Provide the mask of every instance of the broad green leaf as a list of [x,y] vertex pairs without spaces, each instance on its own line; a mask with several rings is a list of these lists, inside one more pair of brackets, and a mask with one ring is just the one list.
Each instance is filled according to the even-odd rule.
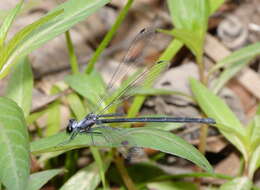
[[20,10],[22,6],[24,1],[22,0],[17,4],[16,7],[11,10],[5,18],[3,22],[2,23],[0,30],[0,51],[4,45],[6,37],[11,26],[16,16]]
[[30,167],[29,164],[30,160],[29,153],[29,139],[24,117],[23,113],[16,103],[9,99],[8,98],[0,97],[0,159],[0,180],[7,190],[22,190],[26,189],[29,176],[29,171]]
[[105,86],[103,80],[102,80],[100,75],[96,72],[92,72],[91,75],[84,74],[80,73],[72,75],[70,75],[65,78],[65,82],[74,90],[81,95],[89,100],[93,104],[97,104],[100,100],[101,99],[101,95],[104,95],[105,93]]
[[[85,189],[91,190],[95,190],[99,184],[101,179],[100,178],[99,171],[98,167],[96,163],[91,163],[91,164],[84,168],[79,171],[66,182],[60,189],[61,190],[76,190],[74,189],[81,190],[87,190]],[[106,161],[104,162],[105,166],[105,170],[107,170],[108,166],[110,165],[110,161]]]
[[29,62],[28,57],[26,57],[20,60],[20,61],[15,67],[10,77],[7,88],[6,95],[6,96],[14,101],[23,109],[26,118],[29,114],[32,102],[32,98],[33,80],[33,76],[31,66]]
[[220,68],[225,67],[227,67],[237,62],[239,62],[243,60],[251,59],[257,55],[259,55],[260,53],[260,42],[257,42],[257,43],[247,46],[236,51],[232,53],[228,56],[224,58],[220,61],[213,67],[211,69],[209,72],[212,73]]
[[252,179],[254,175],[254,173],[260,166],[260,146],[259,146],[257,147],[256,148],[252,153],[249,163],[249,175],[250,179]]
[[[68,143],[64,143],[69,137],[64,133],[60,133],[56,135],[36,141],[31,144],[31,149],[33,153],[37,154],[39,153],[66,149],[67,150],[84,147],[92,145],[103,147],[118,147],[127,142],[128,146],[135,146],[155,149],[184,158],[193,162],[207,171],[212,173],[212,169],[210,165],[203,155],[196,149],[181,138],[169,132],[161,130],[144,127],[140,128],[118,128],[114,129],[101,127],[95,127],[94,131],[103,133],[100,135],[92,135],[93,141],[90,134],[79,135],[74,139]],[[61,143],[65,144],[61,146],[58,145]]]
[[74,94],[71,94],[67,96],[67,99],[70,107],[73,112],[78,120],[79,120],[83,119],[86,115],[86,109],[85,109],[83,104],[81,100],[78,95]]
[[29,181],[28,185],[27,190],[38,190],[51,179],[55,176],[62,172],[64,170],[62,169],[52,169],[44,171],[35,173],[30,175]]
[[181,29],[173,29],[171,33],[178,39],[184,43],[193,53],[196,56],[202,56],[203,50],[202,46],[203,48],[204,39],[195,33],[192,32],[192,31]]
[[219,190],[249,190],[251,189],[253,184],[252,185],[252,181],[251,181],[246,177],[239,177],[241,178],[237,178],[227,182],[222,185],[221,186]]
[[218,78],[213,81],[212,82],[211,86],[214,93],[217,94],[219,91],[228,81],[230,79],[233,77],[240,71],[249,63],[250,59],[251,58],[247,58],[242,60],[241,60],[233,64],[228,67],[222,72]]
[[151,189],[169,190],[198,190],[197,186],[194,183],[190,182],[186,182],[182,181],[178,182],[166,181],[162,181],[164,182],[152,182],[147,184],[148,188]]
[[200,32],[204,33],[207,27],[208,18],[209,14],[209,6],[207,1],[195,0],[167,0],[167,2],[170,13],[174,26],[178,29],[182,29],[186,30],[193,31],[199,34]]
[[193,0],[168,0],[167,2],[173,23],[176,29],[173,30],[173,35],[187,45],[192,51],[198,59],[201,59],[203,50],[204,39],[207,29],[208,19],[210,10],[209,1]]
[[[0,55],[0,78],[4,77],[4,76],[8,71],[9,70],[11,65],[13,64],[21,58],[25,56],[27,54],[21,54],[23,53],[18,51],[18,50],[24,40],[30,38],[30,34],[35,30],[45,23],[56,17],[62,13],[64,11],[60,10],[40,19],[29,25],[25,27],[17,33],[16,33],[12,39],[8,41],[8,42],[1,52]],[[15,54],[17,54],[17,56],[12,61],[12,56]]]
[[239,149],[244,156],[246,160],[247,158],[248,160],[247,146],[244,144],[248,143],[244,141],[246,141],[246,136],[245,138],[246,131],[245,129],[240,122],[226,104],[226,103],[209,90],[195,79],[191,79],[190,81],[192,92],[197,102],[207,116],[214,118],[217,123],[216,125],[224,136],[234,145]]
[[72,27],[72,26],[86,18],[88,16],[96,11],[110,1],[108,0],[77,0],[76,4],[74,0],[69,0],[59,6],[42,18],[43,19],[50,17],[50,15],[58,13],[64,10],[63,14],[51,20],[45,24],[41,25],[38,29],[34,30],[27,38],[23,40],[15,50],[8,54],[8,58],[4,62],[5,66],[1,69],[0,74],[0,78],[4,77],[7,73],[10,66],[16,62],[19,58],[24,56],[28,54],[48,41],[63,33]]
[[61,114],[60,107],[61,105],[59,100],[56,101],[50,105],[47,111],[48,118],[47,123],[46,136],[50,136],[57,133],[60,129],[61,119]]

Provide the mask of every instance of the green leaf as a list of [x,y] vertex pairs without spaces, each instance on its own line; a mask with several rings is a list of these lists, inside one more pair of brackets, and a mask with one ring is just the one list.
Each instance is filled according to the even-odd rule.
[[250,179],[252,179],[254,175],[254,173],[260,166],[260,146],[258,146],[257,148],[256,146],[256,150],[255,148],[251,156],[249,163],[249,173],[248,171]]
[[194,183],[190,182],[186,182],[182,181],[178,182],[166,181],[162,181],[164,182],[156,182],[148,183],[147,185],[149,189],[153,189],[168,190],[198,190],[197,186]]
[[30,160],[29,153],[29,139],[24,117],[22,110],[18,107],[16,103],[9,99],[8,98],[0,97],[0,159],[0,180],[8,190],[22,190],[26,189],[27,184],[29,176],[29,171],[30,167],[29,164]]
[[222,87],[228,82],[228,80],[235,76],[238,72],[242,70],[249,62],[251,58],[248,58],[241,60],[231,65],[224,70],[217,79],[213,80],[211,86],[213,87],[212,89],[215,94],[217,94]]
[[16,65],[10,77],[7,88],[6,95],[6,96],[14,101],[23,109],[25,117],[29,115],[30,110],[32,102],[32,98],[33,80],[33,76],[31,66],[29,62],[28,57],[25,57]]
[[246,128],[248,132],[247,135],[250,140],[251,144],[251,147],[252,151],[259,146],[260,142],[260,115],[256,114],[253,119],[247,127],[248,128]]
[[168,0],[167,2],[173,23],[176,29],[173,30],[173,35],[187,45],[200,60],[202,55],[205,35],[207,28],[209,13],[210,9],[208,1],[194,0]]
[[253,184],[252,185],[252,181],[251,181],[246,177],[239,177],[241,178],[237,178],[227,182],[222,185],[221,184],[220,190],[249,190],[251,189]]
[[[91,145],[103,147],[117,147],[122,146],[123,142],[128,142],[128,146],[135,146],[155,149],[184,158],[191,161],[204,169],[209,172],[212,172],[212,169],[210,165],[203,155],[196,149],[181,138],[169,132],[161,130],[146,127],[138,128],[118,128],[114,129],[101,127],[97,127],[92,130],[103,133],[100,135],[92,135],[93,141],[90,134],[79,135],[74,139],[66,144],[65,142],[69,137],[64,133],[60,133],[56,135],[36,141],[31,144],[31,151],[35,154],[51,151],[64,150],[69,150],[77,148],[85,147]],[[61,146],[58,145],[61,143],[65,144]]]
[[42,18],[43,19],[47,20],[47,18],[50,19],[51,15],[55,15],[56,13],[60,13],[64,10],[63,14],[57,17],[42,25],[37,29],[32,32],[27,38],[23,40],[15,50],[11,53],[10,58],[8,55],[8,60],[4,61],[5,65],[0,72],[0,78],[4,77],[7,73],[11,65],[15,63],[18,58],[22,57],[28,54],[48,41],[63,33],[72,27],[72,26],[86,18],[88,16],[96,11],[104,5],[110,1],[108,0],[95,0],[97,1],[89,0],[77,0],[76,4],[74,0],[69,0],[59,6]]
[[205,33],[204,32],[207,27],[208,18],[209,14],[209,6],[207,1],[195,0],[167,0],[167,2],[169,9],[171,17],[175,27],[178,29],[183,29],[196,32],[197,33],[201,32]]
[[191,79],[190,81],[192,92],[197,102],[207,116],[214,118],[216,122],[217,122],[216,127],[218,127],[220,131],[230,142],[238,148],[244,156],[245,159],[248,159],[247,146],[245,145],[246,143],[246,139],[245,135],[246,133],[245,129],[240,122],[226,104],[226,103],[209,90],[195,79]]
[[[98,167],[96,163],[91,163],[91,164],[84,168],[79,171],[66,182],[60,189],[61,190],[67,190],[82,189],[95,190],[99,184],[101,179],[100,178]],[[104,162],[105,166],[105,170],[107,170],[108,166],[110,165],[110,161],[106,161]]]
[[101,98],[102,97],[100,96],[105,94],[105,86],[103,81],[100,75],[96,72],[92,72],[91,75],[84,74],[80,73],[67,76],[66,75],[65,81],[71,88],[84,97],[91,101],[92,104],[97,104]]
[[224,0],[211,0],[209,1],[210,7],[210,14],[212,14],[226,1]]
[[202,37],[191,31],[182,29],[173,29],[171,33],[178,39],[184,43],[193,53],[196,56],[202,56],[203,50],[202,45],[203,47],[204,39]]
[[[59,15],[64,11],[60,10],[42,18],[29,25],[25,27],[17,33],[14,36],[7,44],[3,49],[1,52],[0,57],[0,78],[4,77],[7,73],[10,68],[11,65],[13,64],[21,58],[25,56],[27,54],[22,54],[18,49],[26,39],[30,38],[30,34],[35,30],[45,23],[46,23],[52,19]],[[12,56],[16,55],[15,56],[15,57]]]
[[5,18],[3,22],[2,23],[0,30],[0,51],[4,45],[6,38],[6,37],[11,26],[16,16],[21,9],[22,6],[24,1],[22,0],[17,4],[16,7],[11,10]]
[[30,176],[28,185],[27,190],[38,190],[51,179],[55,176],[62,172],[64,170],[62,169],[52,169],[44,171],[35,173],[31,175]]
[[257,42],[257,43],[247,46],[236,51],[232,53],[228,56],[224,58],[220,61],[213,67],[211,69],[209,72],[210,73],[212,73],[220,68],[224,67],[228,67],[235,63],[240,62],[244,60],[245,62],[245,60],[254,58],[255,56],[260,54],[260,42]]

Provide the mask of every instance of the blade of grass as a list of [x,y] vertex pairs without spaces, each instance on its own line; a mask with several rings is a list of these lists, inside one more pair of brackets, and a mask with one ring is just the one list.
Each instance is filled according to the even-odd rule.
[[212,81],[211,86],[213,87],[212,90],[216,95],[226,83],[234,76],[246,66],[249,62],[251,58],[246,58],[244,59],[239,61],[233,64],[228,67],[221,73],[219,77]]
[[16,7],[11,10],[5,18],[1,26],[0,31],[0,51],[4,45],[6,38],[6,37],[11,26],[18,13],[21,9],[22,6],[24,2],[24,0],[21,0],[16,6]]
[[79,72],[79,67],[77,59],[75,52],[74,47],[71,40],[70,32],[68,31],[66,31],[65,34],[67,46],[68,49],[70,62],[72,73],[75,74]]
[[105,49],[117,31],[118,29],[121,25],[129,10],[133,2],[133,0],[128,0],[126,4],[122,10],[120,12],[115,22],[111,28],[106,34],[104,38],[98,47],[94,54],[89,61],[85,70],[85,73],[89,73],[92,72],[93,69],[95,64],[99,58],[104,49]]
[[63,14],[56,17],[52,19],[47,23],[43,24],[37,29],[32,32],[27,38],[23,40],[15,50],[8,56],[8,59],[0,60],[0,61],[4,62],[5,66],[1,69],[0,74],[0,79],[7,75],[11,65],[15,63],[19,58],[26,55],[48,41],[63,33],[69,29],[74,25],[82,20],[100,8],[110,0],[94,0],[96,1],[88,0],[77,0],[76,4],[74,0],[69,0],[55,8],[55,9],[41,19],[47,19],[51,14],[59,13],[64,10]]

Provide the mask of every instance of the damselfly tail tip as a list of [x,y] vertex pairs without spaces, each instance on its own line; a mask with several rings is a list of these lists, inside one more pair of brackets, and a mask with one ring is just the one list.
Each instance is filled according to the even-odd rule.
[[205,118],[206,122],[206,123],[211,124],[216,124],[216,121],[212,118]]

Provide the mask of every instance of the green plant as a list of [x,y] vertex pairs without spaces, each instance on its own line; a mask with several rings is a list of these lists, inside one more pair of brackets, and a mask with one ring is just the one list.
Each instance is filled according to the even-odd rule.
[[[175,94],[184,95],[183,93],[151,88],[153,82],[167,66],[167,61],[171,60],[184,44],[194,53],[199,68],[201,83],[191,78],[190,82],[194,97],[190,97],[197,102],[207,116],[214,118],[217,122],[216,126],[220,131],[241,153],[244,159],[244,166],[243,173],[236,178],[212,173],[212,168],[204,156],[191,145],[169,131],[179,126],[178,125],[158,127],[148,126],[140,128],[123,128],[119,131],[112,131],[105,128],[100,130],[104,135],[117,138],[122,138],[128,141],[130,145],[151,148],[182,157],[191,161],[206,171],[205,173],[193,173],[178,175],[169,175],[154,165],[152,161],[131,166],[128,170],[124,167],[123,161],[113,149],[107,153],[100,152],[98,148],[103,147],[115,148],[122,145],[118,143],[110,144],[101,136],[95,136],[95,148],[90,135],[81,135],[69,143],[62,146],[56,146],[70,137],[64,132],[58,133],[61,118],[60,109],[63,101],[67,102],[72,116],[79,120],[83,118],[90,109],[97,106],[98,98],[106,93],[105,84],[101,76],[94,68],[96,62],[122,23],[134,0],[129,0],[118,16],[115,23],[104,39],[92,58],[85,72],[80,74],[71,38],[68,30],[74,25],[104,5],[109,0],[100,0],[96,1],[82,0],[75,1],[70,0],[56,8],[45,16],[21,30],[10,40],[6,43],[6,35],[12,23],[22,6],[23,0],[13,9],[5,19],[0,29],[0,79],[9,74],[9,69],[13,67],[5,97],[0,97],[0,168],[0,182],[8,189],[17,190],[32,189],[38,189],[52,178],[64,170],[58,169],[51,169],[29,175],[29,153],[41,156],[37,161],[43,163],[52,158],[56,159],[61,154],[66,153],[65,167],[69,172],[64,176],[68,179],[60,189],[76,189],[80,188],[96,189],[101,181],[104,189],[109,189],[108,182],[110,177],[118,179],[113,173],[113,167],[112,162],[114,161],[127,188],[131,190],[145,188],[165,188],[180,187],[184,189],[196,189],[195,184],[181,181],[174,183],[168,180],[190,177],[196,178],[211,177],[230,180],[219,189],[252,189],[252,178],[256,170],[260,165],[259,148],[260,138],[259,134],[260,110],[246,128],[242,125],[221,99],[215,96],[225,83],[246,65],[255,56],[259,54],[260,44],[256,43],[235,52],[218,63],[206,74],[203,61],[203,47],[209,16],[222,4],[223,0],[202,1],[198,0],[167,0],[175,29],[171,31],[162,31],[175,37],[159,58],[165,62],[153,68],[148,75],[149,79],[144,82],[144,88],[132,92],[136,97],[127,115],[131,116],[136,115],[147,95],[168,94]],[[70,58],[72,73],[66,77],[65,82],[74,91],[64,97],[65,100],[58,100],[47,106],[45,110],[30,114],[33,83],[33,77],[28,57],[29,53],[43,44],[66,31],[66,37]],[[77,172],[75,169],[78,152],[69,150],[77,149],[89,146],[95,161]],[[46,131],[38,130],[38,136],[43,138],[29,142],[30,135],[26,126],[35,122],[43,113],[48,115]],[[214,82],[214,88],[210,91],[206,87],[209,76],[222,67],[226,68]],[[134,78],[136,74],[123,83],[114,93],[119,95]],[[52,88],[53,93],[64,91],[64,88],[57,85]],[[135,167],[142,171],[141,176],[137,176]],[[244,185],[236,188],[237,183]],[[106,173],[112,174],[106,177]]]

